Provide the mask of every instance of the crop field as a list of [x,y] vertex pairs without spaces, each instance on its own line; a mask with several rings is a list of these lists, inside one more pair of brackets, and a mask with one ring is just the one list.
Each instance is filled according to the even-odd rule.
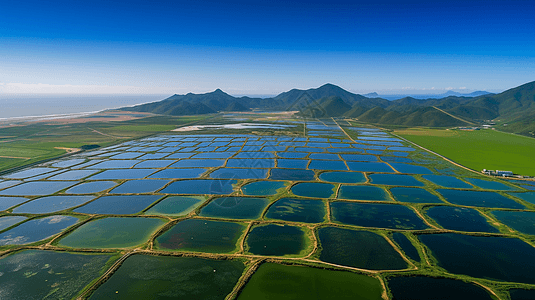
[[[293,299],[305,296],[338,299],[432,299],[436,293],[451,299],[480,299],[509,300],[535,298],[535,250],[535,199],[531,185],[485,177],[456,166],[379,129],[363,125],[357,126],[336,119],[298,119],[282,118],[269,121],[261,114],[263,128],[230,129],[233,127],[159,133],[148,136],[139,126],[150,127],[147,120],[114,128],[90,126],[100,132],[129,134],[128,140],[108,140],[109,146],[72,154],[0,176],[0,274],[0,289],[6,298],[123,299],[141,298],[148,299]],[[245,121],[230,115],[222,114],[197,124],[230,124]],[[161,120],[159,129],[171,127],[176,120]],[[247,122],[254,122],[256,117],[249,114]],[[136,138],[135,132],[145,133]]]
[[444,156],[460,164],[477,171],[484,169],[513,171],[515,174],[535,176],[535,161],[532,157],[535,152],[535,139],[494,130],[483,130],[469,131],[453,130],[419,129],[395,130],[394,133],[428,149]]

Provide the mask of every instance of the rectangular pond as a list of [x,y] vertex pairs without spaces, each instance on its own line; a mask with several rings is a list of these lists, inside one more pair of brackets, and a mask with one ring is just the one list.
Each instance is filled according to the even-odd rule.
[[320,200],[309,200],[289,198],[282,198],[270,206],[266,214],[266,218],[283,220],[293,222],[316,223],[324,222],[325,218],[326,210],[324,202]]
[[102,214],[121,215],[136,214],[143,210],[162,197],[161,195],[128,195],[126,196],[119,195],[115,196],[103,196],[85,205],[74,210],[74,212],[90,214]]

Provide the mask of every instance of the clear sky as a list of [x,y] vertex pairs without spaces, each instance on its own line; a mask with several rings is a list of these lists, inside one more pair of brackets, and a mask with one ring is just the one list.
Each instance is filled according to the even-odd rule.
[[112,0],[70,1],[57,0],[6,1],[0,5],[0,93],[169,93],[206,92],[220,88],[232,94],[276,94],[294,88],[312,88],[329,82],[355,92],[440,91],[454,89],[501,91],[535,80],[535,1],[475,1],[471,0],[355,1],[222,1],[153,1],[145,0],[116,1]]

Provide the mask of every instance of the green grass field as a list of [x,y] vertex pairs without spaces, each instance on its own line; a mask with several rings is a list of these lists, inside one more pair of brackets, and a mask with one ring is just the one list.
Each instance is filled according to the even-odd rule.
[[448,158],[460,164],[475,170],[480,171],[484,169],[512,171],[517,174],[535,176],[535,161],[532,156],[535,152],[535,139],[492,130],[465,131],[410,128],[412,129],[396,130],[393,132],[413,142]]

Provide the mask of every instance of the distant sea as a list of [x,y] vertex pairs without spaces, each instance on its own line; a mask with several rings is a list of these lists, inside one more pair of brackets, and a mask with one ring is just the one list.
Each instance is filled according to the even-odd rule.
[[172,95],[90,95],[14,95],[0,94],[0,119],[20,117],[56,115],[77,113],[94,112],[109,109],[135,105],[138,104],[162,100]]

